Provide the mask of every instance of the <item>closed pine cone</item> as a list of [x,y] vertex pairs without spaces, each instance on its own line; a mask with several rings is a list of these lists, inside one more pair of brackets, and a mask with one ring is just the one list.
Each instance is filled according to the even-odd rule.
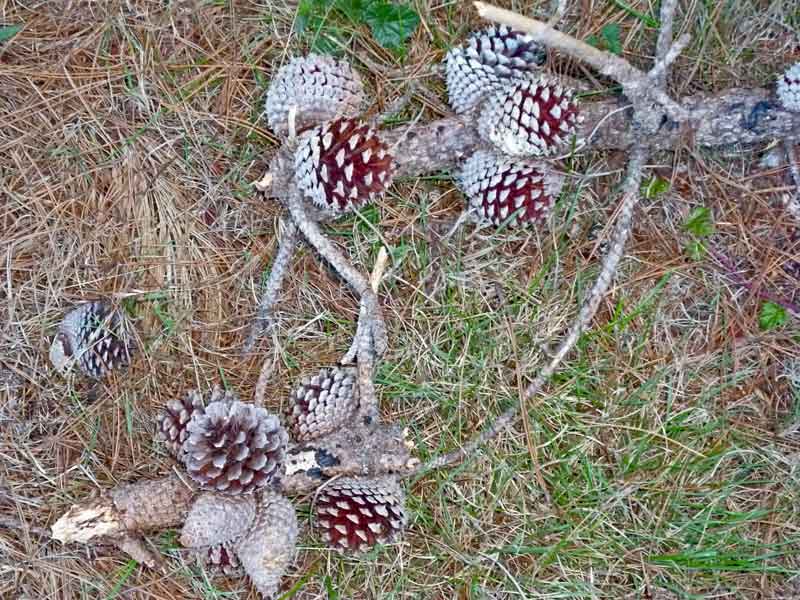
[[287,420],[293,439],[300,441],[307,441],[335,431],[351,419],[358,407],[357,390],[355,383],[355,369],[342,367],[322,368],[316,376],[304,378],[292,395],[292,405]]

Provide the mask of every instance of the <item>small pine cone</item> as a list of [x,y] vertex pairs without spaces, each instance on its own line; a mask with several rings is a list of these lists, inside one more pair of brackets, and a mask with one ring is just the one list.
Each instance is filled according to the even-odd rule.
[[471,35],[466,46],[452,49],[446,56],[446,78],[450,105],[456,113],[464,113],[472,109],[487,95],[497,91],[511,81],[523,79],[540,67],[546,61],[546,51],[529,36],[504,26],[492,26]]
[[236,540],[246,533],[254,521],[256,513],[256,502],[252,495],[240,496],[232,496],[211,492],[205,492],[198,495],[193,503],[186,518],[181,532],[180,541],[184,547],[193,548],[205,548]]
[[572,96],[572,91],[565,89],[555,81],[541,77],[512,84],[493,95],[482,109],[478,123],[479,134],[484,140],[493,144],[503,153],[515,156],[548,156],[559,150],[576,130],[576,126],[582,121],[577,105]]
[[294,557],[298,532],[298,524],[294,508],[290,501],[281,495],[271,492],[265,492],[262,496],[255,521],[249,531],[237,544],[236,551],[243,567],[258,591],[266,598],[272,598],[278,591],[281,579]]
[[62,374],[76,364],[85,375],[97,379],[104,377],[112,370],[124,368],[129,365],[133,345],[128,322],[120,311],[114,309],[109,301],[95,300],[79,305],[65,315],[50,349],[50,361]]
[[358,407],[357,388],[355,384],[355,369],[339,367],[321,369],[318,375],[304,378],[292,395],[291,411],[287,417],[288,426],[295,441],[308,441],[332,432],[338,429],[351,419]]
[[289,130],[289,113],[292,106],[298,107],[295,122],[297,132],[337,117],[356,117],[360,112],[365,100],[363,85],[359,75],[348,63],[323,55],[310,54],[304,57],[295,58],[279,69],[268,90],[265,105],[265,111],[269,125],[277,134],[286,135]]
[[233,394],[216,391],[204,413],[198,415],[187,424],[188,437],[182,448],[184,463],[191,478],[203,488],[230,494],[249,493],[266,485],[280,471],[288,434],[281,426],[278,418],[262,408],[240,402]]
[[331,547],[339,550],[366,551],[377,543],[386,543],[395,539],[405,526],[404,494],[396,479],[388,477],[380,478],[340,478],[320,490],[316,505],[316,525],[323,530],[326,540]]
[[796,112],[800,112],[800,61],[787,70],[785,73],[780,76],[777,82],[777,94],[784,108],[790,111]]
[[544,221],[560,192],[563,182],[563,176],[551,169],[547,164],[535,161],[514,159],[497,155],[489,151],[478,150],[464,163],[458,178],[458,184],[468,200],[469,206],[480,223],[498,225],[506,223],[510,226],[525,225]]
[[189,422],[195,415],[204,413],[204,409],[201,394],[194,390],[189,392],[182,399],[169,401],[157,418],[158,422],[158,431],[160,439],[166,442],[168,448],[173,456],[181,459],[181,449],[188,436],[187,426]]
[[393,158],[388,152],[387,146],[368,125],[352,119],[337,119],[323,124],[305,135],[295,152],[295,174],[300,190],[318,206],[335,214],[352,210],[374,199],[385,192],[391,181],[394,169]]
[[202,566],[213,574],[221,574],[227,576],[239,576],[242,572],[242,566],[234,548],[235,544],[231,542],[224,542],[194,552]]

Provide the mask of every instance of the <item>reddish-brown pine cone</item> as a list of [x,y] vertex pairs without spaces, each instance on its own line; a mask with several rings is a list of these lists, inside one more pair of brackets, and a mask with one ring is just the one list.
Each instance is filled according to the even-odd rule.
[[450,105],[456,113],[464,113],[478,105],[481,99],[498,90],[511,81],[523,79],[540,68],[546,59],[546,51],[529,36],[503,25],[489,27],[470,35],[465,47],[453,48],[446,56],[446,80]]
[[195,415],[204,412],[202,397],[198,392],[193,390],[187,393],[183,398],[169,401],[157,418],[159,436],[166,444],[171,454],[177,458],[180,458],[181,449],[188,436],[186,426]]
[[81,304],[66,314],[50,347],[50,360],[57,370],[65,372],[75,365],[87,376],[97,379],[104,377],[113,370],[128,366],[133,348],[133,338],[130,324],[121,311],[114,309],[108,300],[95,300]]
[[563,176],[549,167],[546,163],[500,156],[490,151],[478,150],[464,164],[457,179],[458,185],[467,198],[469,209],[479,223],[511,226],[532,224],[543,221],[554,204],[563,185]]
[[582,120],[571,90],[565,89],[558,83],[545,77],[540,77],[511,84],[489,98],[481,111],[478,126],[479,135],[503,153],[514,156],[545,156],[552,155],[565,146],[575,132],[577,126]]
[[315,525],[319,527],[330,546],[338,550],[357,551],[366,551],[377,543],[387,543],[393,541],[402,531],[405,525],[404,493],[394,477],[382,477],[380,478],[341,478],[322,488],[317,499]]
[[373,200],[384,192],[390,184],[394,170],[393,158],[389,153],[386,145],[369,125],[353,119],[338,119],[327,122],[304,135],[295,153],[295,174],[299,189],[319,207],[336,214],[352,210]]
[[293,106],[296,110],[295,127],[297,132],[337,117],[356,117],[360,112],[365,100],[363,87],[359,74],[346,62],[324,55],[310,54],[303,57],[294,58],[287,64],[280,68],[270,85],[265,102],[265,111],[269,125],[277,133],[283,135],[289,132],[289,113]]
[[280,472],[288,436],[276,416],[259,407],[237,401],[236,395],[216,390],[204,413],[198,414],[187,425],[188,436],[182,448],[183,460],[189,476],[203,488],[230,494],[250,493],[266,485]]
[[292,404],[287,419],[292,438],[297,441],[308,441],[337,430],[351,419],[358,407],[357,388],[355,384],[355,369],[343,367],[323,368],[316,376],[304,378],[291,396]]

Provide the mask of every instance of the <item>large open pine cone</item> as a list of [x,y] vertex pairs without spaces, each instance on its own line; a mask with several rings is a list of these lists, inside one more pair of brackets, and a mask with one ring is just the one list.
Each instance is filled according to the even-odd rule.
[[301,191],[318,206],[335,214],[355,209],[383,194],[390,184],[394,169],[393,160],[386,145],[369,125],[353,119],[337,119],[324,124],[305,134],[295,153],[295,166],[296,180]]
[[266,485],[280,471],[288,435],[276,417],[262,408],[240,402],[234,394],[216,391],[204,413],[198,414],[187,425],[188,436],[182,448],[183,459],[190,477],[204,488],[230,494],[249,493]]
[[95,300],[81,304],[65,315],[50,349],[50,360],[57,370],[65,372],[75,363],[85,375],[98,379],[104,377],[112,370],[129,366],[133,344],[128,321],[120,311],[114,309],[109,301]]
[[525,78],[540,67],[546,59],[546,53],[542,46],[533,41],[530,36],[501,25],[488,27],[471,35],[466,46],[452,49],[446,56],[446,78],[450,105],[456,113],[464,113],[476,106],[483,97],[496,91],[511,81]]
[[381,477],[379,478],[341,478],[322,488],[317,499],[315,525],[323,530],[325,538],[331,547],[341,550],[358,551],[366,551],[377,543],[387,543],[395,539],[405,526],[404,493],[394,477]]
[[272,492],[263,492],[255,521],[249,531],[236,546],[236,551],[244,569],[259,592],[266,598],[273,598],[279,588],[281,579],[294,557],[298,532],[298,524],[294,508],[287,498]]
[[784,108],[790,111],[800,112],[800,61],[790,68],[778,78],[777,87],[777,94]]
[[576,126],[582,121],[572,91],[564,88],[556,82],[544,77],[513,83],[492,96],[482,109],[478,123],[478,132],[484,140],[493,144],[503,153],[514,156],[545,156],[553,154],[562,148],[576,130]]
[[324,55],[310,54],[303,57],[293,58],[290,62],[279,69],[268,90],[265,105],[265,110],[269,126],[278,134],[285,135],[289,129],[289,111],[293,106],[297,108],[295,123],[297,132],[337,117],[355,117],[360,113],[365,97],[362,83],[359,75],[348,63]]
[[298,441],[307,441],[335,431],[351,419],[358,407],[357,388],[355,384],[355,369],[343,367],[322,368],[316,376],[304,378],[292,395],[292,405],[287,419],[292,438]]
[[468,200],[469,207],[477,218],[478,222],[496,225],[506,223],[510,226],[531,224],[543,221],[559,195],[563,182],[563,176],[551,169],[546,163],[499,156],[492,152],[479,149],[465,162],[457,179],[458,184]]
[[199,392],[192,390],[181,399],[169,401],[157,418],[159,436],[166,444],[172,455],[181,459],[181,449],[188,436],[187,426],[190,420],[196,415],[204,412],[202,397]]

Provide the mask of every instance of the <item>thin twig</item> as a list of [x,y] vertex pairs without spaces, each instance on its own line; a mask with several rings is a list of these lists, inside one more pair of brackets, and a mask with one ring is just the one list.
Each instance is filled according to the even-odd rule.
[[299,238],[299,233],[295,224],[291,221],[285,221],[285,225],[266,285],[260,301],[256,317],[244,346],[243,353],[248,354],[254,350],[257,341],[264,331],[271,327],[273,323],[273,309],[281,293],[284,278],[287,272]]
[[632,215],[640,197],[639,193],[643,168],[647,155],[647,151],[637,146],[633,151],[623,189],[623,196],[612,242],[596,281],[586,298],[575,322],[550,361],[530,384],[521,398],[497,418],[493,424],[461,447],[447,454],[438,457],[420,466],[415,473],[422,473],[457,463],[473,453],[482,445],[495,437],[507,427],[515,422],[520,407],[536,396],[574,346],[583,332],[587,329],[599,306],[601,300],[609,286],[632,228]]
[[660,12],[660,28],[656,47],[655,66],[650,73],[659,87],[665,87],[666,83],[666,68],[662,68],[658,74],[653,73],[659,65],[663,64],[667,67],[674,59],[674,57],[671,62],[666,60],[671,47],[672,49],[674,15],[677,4],[677,0],[662,0]]

